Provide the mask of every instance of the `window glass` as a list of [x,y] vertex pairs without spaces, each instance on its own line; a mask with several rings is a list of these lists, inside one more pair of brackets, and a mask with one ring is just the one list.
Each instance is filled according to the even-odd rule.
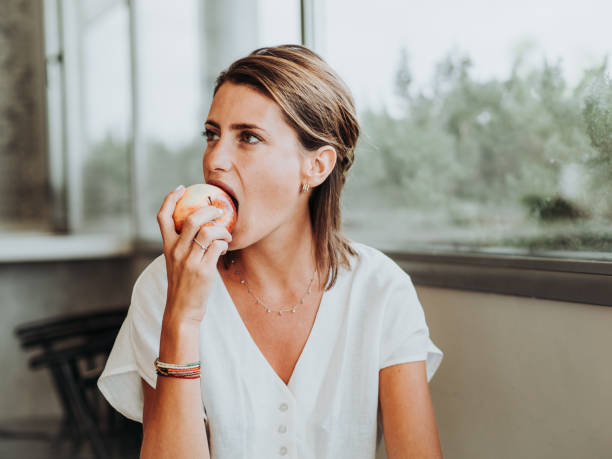
[[[79,4],[80,66],[80,85],[81,96],[80,105],[80,122],[82,149],[75,149],[68,165],[69,169],[81,168],[73,176],[76,180],[70,184],[78,189],[69,189],[74,214],[78,215],[75,225],[77,230],[83,232],[109,232],[130,234],[130,169],[129,142],[131,138],[131,114],[129,12],[125,2],[84,2]],[[78,91],[80,88],[67,88],[68,91]]]
[[299,1],[295,0],[235,0],[226,2],[189,0],[182,1],[180,7],[170,7],[168,2],[160,0],[135,1],[137,18],[136,39],[138,67],[138,113],[140,117],[144,152],[141,165],[145,170],[139,193],[142,208],[141,237],[161,240],[156,215],[166,194],[180,184],[186,185],[203,182],[202,158],[206,141],[201,135],[209,108],[216,76],[234,60],[247,54],[258,47],[286,43],[300,43]]
[[352,237],[389,249],[430,248],[497,253],[522,253],[595,258],[609,257],[612,251],[612,88],[609,59],[612,49],[608,25],[612,4],[604,0],[583,2],[527,1],[502,2],[486,0],[411,2],[380,0],[374,4],[361,0],[340,0],[318,3],[316,50],[338,71],[354,93],[362,130],[354,165],[343,195],[344,229]]
[[198,1],[192,0],[182,1],[180,7],[169,7],[168,2],[157,0],[136,3],[137,26],[136,31],[136,47],[138,70],[136,86],[138,93],[138,108],[141,142],[143,149],[139,164],[145,171],[140,171],[142,179],[138,196],[142,201],[146,221],[140,222],[142,230],[149,234],[159,232],[155,218],[166,194],[182,182],[197,182],[202,174],[200,165],[201,143],[198,133],[202,115],[204,98],[201,76],[203,49],[198,29],[200,25]]

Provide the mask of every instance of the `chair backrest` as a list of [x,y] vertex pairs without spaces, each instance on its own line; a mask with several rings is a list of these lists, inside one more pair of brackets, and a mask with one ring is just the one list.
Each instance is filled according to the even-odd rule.
[[24,349],[37,351],[28,360],[31,369],[47,368],[51,373],[66,419],[83,439],[89,440],[97,457],[104,457],[109,453],[104,439],[105,435],[125,434],[129,431],[137,434],[133,421],[126,420],[112,408],[97,389],[96,382],[103,369],[119,330],[127,314],[127,305],[107,309],[64,315],[19,325],[14,331]]
[[108,309],[68,314],[22,324],[15,328],[15,332],[23,348],[27,349],[37,346],[56,346],[63,340],[78,337],[85,338],[107,332],[118,331],[127,313],[127,306],[121,306]]

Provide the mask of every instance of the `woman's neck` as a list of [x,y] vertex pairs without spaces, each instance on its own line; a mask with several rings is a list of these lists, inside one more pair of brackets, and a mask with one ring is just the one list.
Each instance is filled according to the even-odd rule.
[[[266,291],[273,294],[302,289],[311,278],[316,267],[315,256],[315,250],[312,230],[309,228],[298,236],[287,240],[283,243],[266,239],[238,251],[232,255],[235,260],[234,264],[240,271],[240,277],[244,278],[251,287],[261,292]],[[318,285],[315,278],[313,285]]]

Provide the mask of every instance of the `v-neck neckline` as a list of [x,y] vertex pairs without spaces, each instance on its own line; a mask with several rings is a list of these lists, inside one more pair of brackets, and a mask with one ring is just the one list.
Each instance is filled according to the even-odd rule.
[[[323,320],[322,316],[325,314],[326,306],[329,300],[329,296],[333,291],[324,290],[317,311],[313,325],[287,383],[285,383],[272,366],[256,343],[241,316],[218,269],[216,271],[217,278],[220,283],[226,302],[230,309],[230,313],[237,321],[253,350],[259,357],[267,369],[281,386],[292,393],[293,382],[306,354],[313,345],[311,342],[315,340],[317,331],[320,327],[319,323]],[[337,282],[341,276],[339,272]]]

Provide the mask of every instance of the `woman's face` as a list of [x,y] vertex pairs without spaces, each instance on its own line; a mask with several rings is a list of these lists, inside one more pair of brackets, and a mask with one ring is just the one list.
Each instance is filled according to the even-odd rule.
[[287,222],[292,221],[299,212],[307,212],[307,201],[304,195],[299,193],[301,182],[301,171],[306,159],[296,133],[284,120],[280,107],[272,100],[248,86],[226,82],[221,85],[213,99],[205,126],[207,143],[203,158],[203,168],[205,183],[217,182],[223,187],[231,189],[239,204],[237,221],[232,236],[231,251],[251,245],[279,229]]

